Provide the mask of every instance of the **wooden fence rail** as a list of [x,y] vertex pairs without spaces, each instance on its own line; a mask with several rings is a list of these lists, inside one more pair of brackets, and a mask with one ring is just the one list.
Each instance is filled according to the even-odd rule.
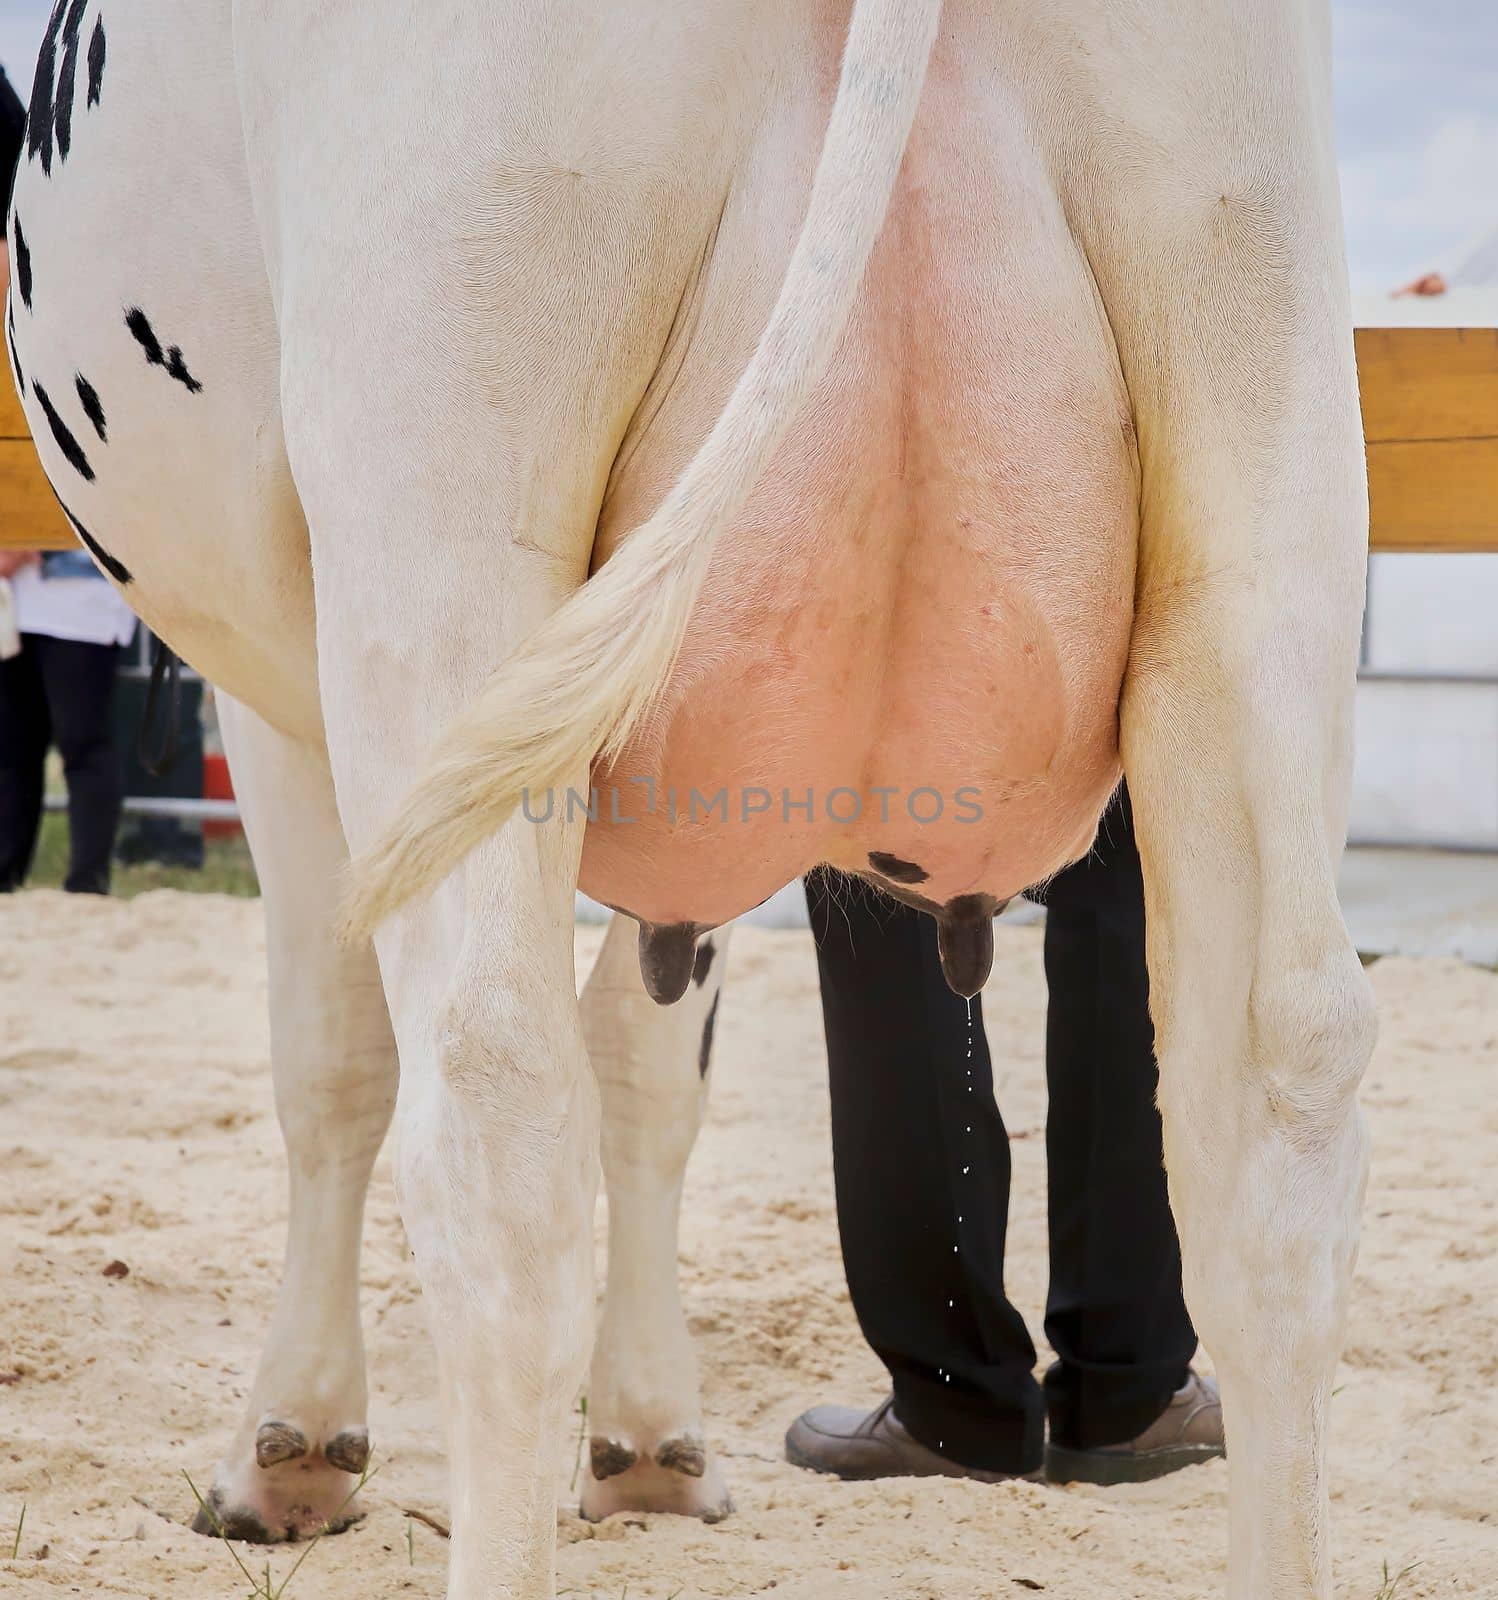
[[[1372,328],[1358,330],[1357,347],[1368,455],[1372,517],[1371,546],[1380,551],[1498,551],[1498,329]],[[76,542],[41,472],[12,384],[0,376],[0,546],[61,549]]]
[[1498,551],[1498,329],[1408,328],[1359,329],[1357,343],[1368,458],[1372,520],[1371,543],[1375,550]]

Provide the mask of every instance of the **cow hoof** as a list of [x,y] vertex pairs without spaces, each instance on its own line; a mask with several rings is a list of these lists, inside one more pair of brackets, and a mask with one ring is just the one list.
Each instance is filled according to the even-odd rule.
[[702,1441],[686,1437],[666,1441],[658,1448],[654,1457],[656,1465],[669,1471],[673,1471],[692,1478],[704,1478],[706,1470],[706,1447]]
[[224,1463],[212,1488],[191,1522],[196,1533],[259,1544],[296,1542],[343,1531],[365,1515],[356,1497],[359,1478],[369,1463],[368,1433],[363,1427],[343,1429],[320,1448],[314,1448],[301,1430],[282,1421],[262,1423],[255,1436],[253,1460]]
[[287,1461],[303,1458],[310,1452],[310,1445],[301,1431],[286,1423],[271,1421],[261,1425],[256,1434],[256,1460],[259,1467],[267,1469]]
[[594,1437],[590,1445],[590,1465],[593,1478],[601,1482],[617,1477],[631,1470],[638,1462],[638,1454],[627,1446],[613,1439]]
[[695,1517],[707,1523],[720,1522],[734,1510],[718,1463],[701,1438],[687,1434],[661,1442],[652,1453],[639,1452],[612,1439],[593,1440],[589,1472],[582,1489],[580,1512],[584,1519],[595,1523],[622,1512],[647,1512]]

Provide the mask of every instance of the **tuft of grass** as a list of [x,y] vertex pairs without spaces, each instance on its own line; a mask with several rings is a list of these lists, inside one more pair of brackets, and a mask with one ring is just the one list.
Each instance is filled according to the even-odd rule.
[[574,1465],[569,1494],[576,1492],[580,1474],[583,1446],[587,1426],[588,1412],[588,1396],[584,1394],[579,1397],[579,1424]]
[[20,1547],[28,1505],[23,1502],[13,1541],[10,1560],[19,1560]]
[[[242,835],[206,841],[204,867],[198,870],[149,862],[137,864],[114,863],[111,890],[117,898],[130,899],[149,890],[168,889],[256,898],[260,891],[246,841]],[[66,874],[68,854],[67,820],[63,814],[50,812],[44,816],[28,887],[59,888]]]
[[414,1545],[414,1520],[407,1516],[407,1526],[408,1562],[413,1569],[415,1564]]
[[198,1491],[190,1475],[184,1471],[183,1475],[198,1505],[218,1535],[242,1575],[251,1585],[246,1600],[282,1600],[304,1563],[357,1496],[376,1475],[379,1469],[366,1466],[358,1481],[332,1517],[326,1519],[322,1526],[307,1544],[284,1578],[278,1584],[274,1580],[270,1563],[266,1562],[263,1575],[252,1573],[230,1539],[219,1516]]
[[1382,1564],[1382,1582],[1373,1600],[1394,1600],[1397,1592],[1404,1581],[1422,1564],[1417,1560],[1392,1575],[1386,1558]]
[[[581,1596],[582,1591],[567,1588],[556,1590],[556,1600],[568,1600],[568,1597]],[[676,1589],[666,1600],[680,1600],[685,1593],[685,1589]],[[628,1600],[630,1584],[626,1583],[618,1600]]]

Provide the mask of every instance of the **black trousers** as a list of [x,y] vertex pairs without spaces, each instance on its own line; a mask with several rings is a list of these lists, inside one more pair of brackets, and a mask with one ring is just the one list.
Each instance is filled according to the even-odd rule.
[[1004,1289],[1004,1255],[1011,1167],[1007,1134],[996,1104],[981,1009],[951,994],[940,971],[934,921],[875,894],[857,880],[821,873],[806,881],[820,967],[829,1063],[837,1205],[849,1290],[865,1336],[891,1373],[899,1418],[917,1439],[967,1467],[1029,1473],[1041,1463],[1046,1422],[1055,1443],[1089,1449],[1130,1439],[1158,1417],[1185,1378],[1197,1341],[1181,1293],[1179,1248],[1166,1194],[1145,961],[1142,878],[1126,798],[1108,814],[1095,855],[1056,877],[1047,895],[1050,1285],[1045,1328],[1058,1360],[1037,1385],[1034,1343]]
[[121,807],[121,775],[113,738],[113,702],[118,651],[115,646],[84,643],[25,633],[19,656],[0,663],[0,892],[16,890],[26,881],[34,855],[43,806],[45,756],[54,742],[62,755],[68,794],[70,857],[64,887],[71,892],[108,894],[112,850]]

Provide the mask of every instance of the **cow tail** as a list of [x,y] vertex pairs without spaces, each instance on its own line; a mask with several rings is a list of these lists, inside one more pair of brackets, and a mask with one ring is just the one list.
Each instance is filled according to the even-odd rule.
[[597,757],[617,754],[646,717],[669,677],[720,534],[740,513],[787,427],[820,379],[844,329],[889,205],[922,91],[943,0],[855,0],[838,89],[805,221],[775,308],[743,377],[703,445],[653,517],[621,541],[612,558],[518,648],[440,738],[429,764],[379,839],[355,861],[345,920],[349,936],[365,936],[403,904],[430,890],[512,815],[526,791],[539,795],[577,781]]

